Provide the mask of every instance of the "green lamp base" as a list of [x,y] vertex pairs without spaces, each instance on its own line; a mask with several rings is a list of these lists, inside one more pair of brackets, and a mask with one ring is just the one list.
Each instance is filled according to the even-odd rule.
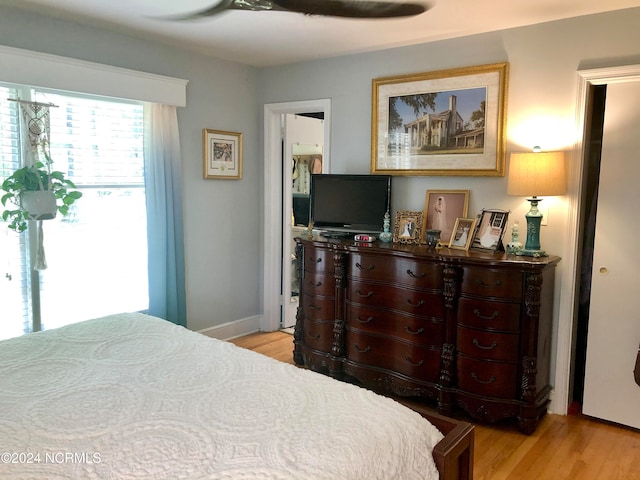
[[525,215],[527,226],[526,242],[524,248],[514,253],[521,256],[540,257],[548,256],[544,251],[540,249],[540,229],[543,216],[541,212],[538,209],[538,203],[542,200],[535,196],[531,198],[527,199],[531,205],[529,212]]

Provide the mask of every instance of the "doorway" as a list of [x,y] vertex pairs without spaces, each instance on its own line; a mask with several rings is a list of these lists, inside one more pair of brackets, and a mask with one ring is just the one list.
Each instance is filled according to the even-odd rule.
[[570,161],[569,190],[569,218],[566,239],[563,271],[574,273],[560,283],[560,316],[557,335],[555,390],[550,407],[550,412],[558,414],[567,414],[569,403],[572,399],[573,380],[575,376],[576,359],[575,355],[578,300],[576,296],[579,286],[581,267],[581,235],[585,213],[585,185],[586,171],[588,167],[589,135],[588,127],[590,120],[592,94],[595,86],[640,80],[640,65],[623,66],[578,71],[576,118],[576,131],[580,133],[575,146],[574,155]]
[[283,156],[282,160],[283,170],[283,225],[285,226],[283,234],[282,279],[281,291],[282,299],[282,307],[281,328],[290,328],[295,326],[299,300],[299,288],[296,270],[297,262],[295,254],[295,237],[306,235],[309,222],[310,192],[311,174],[323,173],[327,166],[323,160],[324,138],[324,115],[318,111],[311,114],[283,114],[284,133],[283,138]]
[[577,305],[576,329],[572,401],[577,405],[582,405],[583,397],[586,355],[592,269],[598,187],[600,172],[602,143],[607,85],[594,85],[589,92],[589,111],[587,123],[585,127],[585,177],[583,181],[583,219],[581,223],[580,275]]
[[[640,166],[635,159],[640,143],[636,130],[640,115],[636,107],[640,101],[640,79],[607,84],[600,149],[601,155],[595,212],[593,243],[593,259],[588,288],[588,323],[586,335],[586,355],[584,389],[582,408],[584,414],[640,429],[640,387],[636,382],[633,372],[640,340],[640,324],[637,313],[640,308],[640,300],[637,295],[637,266],[640,261],[640,253],[633,246],[634,240],[640,233],[640,229],[634,220],[640,196],[636,180],[640,174]],[[590,246],[585,243],[583,251]],[[596,91],[604,86],[595,86]]]
[[290,269],[290,260],[285,262],[290,253],[285,251],[285,238],[291,237],[292,219],[291,211],[292,199],[292,170],[283,168],[283,157],[291,158],[291,154],[286,154],[286,146],[284,122],[283,118],[288,114],[321,113],[323,117],[323,171],[329,171],[330,159],[330,113],[331,103],[329,99],[319,99],[307,101],[266,104],[264,108],[264,196],[263,219],[263,314],[260,327],[262,331],[274,331],[279,329],[282,323],[284,301],[290,301],[285,299],[282,291],[284,264]]
[[589,122],[588,114],[590,110],[591,92],[594,86],[623,81],[640,80],[640,65],[627,66],[577,71],[576,132],[579,133],[573,153],[569,160],[568,211],[568,217],[563,260],[563,272],[569,272],[560,284],[559,310],[560,314],[557,331],[555,376],[554,381],[554,392],[549,409],[551,413],[566,415],[572,398],[573,379],[575,374],[575,357],[577,317],[577,294],[579,286],[581,265],[580,258],[582,223],[585,209],[584,204],[584,182],[585,172],[588,167],[586,162],[588,147],[588,134],[586,127]]

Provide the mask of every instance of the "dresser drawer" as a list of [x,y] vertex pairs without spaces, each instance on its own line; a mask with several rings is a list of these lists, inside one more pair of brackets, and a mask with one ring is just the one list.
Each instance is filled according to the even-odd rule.
[[302,286],[303,292],[312,295],[320,295],[328,297],[335,297],[335,278],[333,273],[329,274],[313,272],[305,272],[303,279]]
[[461,294],[478,295],[484,297],[495,297],[509,299],[520,299],[522,296],[522,274],[519,272],[515,272],[497,269],[465,267],[463,271],[461,290]]
[[365,332],[400,338],[413,343],[440,347],[444,341],[444,323],[441,319],[421,318],[409,315],[404,315],[394,312],[354,305],[347,305],[347,326]]
[[335,318],[335,301],[330,298],[325,298],[304,294],[302,295],[302,305],[304,317],[315,320],[328,321],[333,321]]
[[520,329],[520,305],[511,303],[484,301],[461,298],[458,304],[458,309],[457,324],[480,329],[494,330],[508,332],[518,332]]
[[457,378],[459,388],[464,391],[488,397],[512,399],[516,397],[517,377],[517,365],[484,360],[471,359],[460,354],[457,359]]
[[314,272],[327,273],[333,275],[334,271],[334,266],[333,253],[331,250],[327,249],[311,247],[305,247],[303,253],[303,267],[305,271],[305,275],[309,272]]
[[365,365],[385,369],[405,375],[421,381],[437,382],[439,376],[441,349],[428,348],[392,340],[387,337],[378,337],[354,331],[346,328],[346,357],[351,361]]
[[383,256],[355,253],[350,255],[348,266],[347,275],[356,280],[360,279],[398,283],[414,287],[441,290],[443,286],[442,266],[435,263],[428,263],[423,261]]
[[443,318],[444,312],[444,305],[443,296],[439,294],[413,290],[399,287],[394,287],[357,281],[350,281],[347,291],[347,299],[348,301],[366,306],[383,306],[389,309],[395,309],[415,315],[439,318]]
[[517,362],[518,352],[519,336],[515,334],[489,332],[457,326],[457,347],[459,352],[476,358],[509,361]]
[[311,348],[325,352],[331,352],[333,343],[333,323],[328,323],[316,322],[307,318],[303,322],[303,332],[304,344]]

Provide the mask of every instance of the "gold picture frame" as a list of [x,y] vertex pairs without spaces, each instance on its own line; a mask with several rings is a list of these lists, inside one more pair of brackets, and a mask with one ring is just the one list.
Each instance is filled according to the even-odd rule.
[[505,175],[506,141],[505,135],[507,90],[509,63],[501,63],[373,79],[372,87],[371,173],[399,175],[501,176]]
[[205,179],[242,179],[242,133],[208,129],[203,129],[203,174]]
[[393,239],[393,243],[410,244],[419,244],[422,229],[423,217],[423,212],[417,211],[400,211],[395,213],[395,219]]
[[440,237],[442,244],[447,245],[454,231],[454,225],[458,217],[467,217],[470,192],[469,190],[427,190],[425,197],[424,215],[423,228],[421,234],[422,243],[426,243],[426,230],[433,229],[441,231]]
[[456,249],[468,251],[474,235],[476,222],[476,218],[457,218],[454,227],[448,246],[451,249]]

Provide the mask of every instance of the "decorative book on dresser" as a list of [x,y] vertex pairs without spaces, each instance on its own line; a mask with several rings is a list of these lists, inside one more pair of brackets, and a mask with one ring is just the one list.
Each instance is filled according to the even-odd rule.
[[358,383],[375,390],[401,396],[420,397],[435,401],[441,414],[451,416],[455,408],[461,408],[476,420],[492,422],[515,416],[521,431],[532,434],[549,401],[550,357],[555,266],[561,259],[554,256],[535,258],[488,252],[433,249],[421,245],[363,244],[338,240],[296,238],[297,274],[300,284],[299,306],[294,334],[294,359],[296,363],[340,379]]

